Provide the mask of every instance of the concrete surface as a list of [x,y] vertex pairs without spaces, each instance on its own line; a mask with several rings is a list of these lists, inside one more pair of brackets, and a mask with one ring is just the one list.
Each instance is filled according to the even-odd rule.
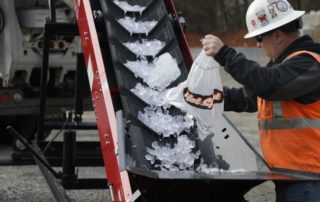
[[[19,202],[46,202],[55,201],[38,167],[34,166],[19,166],[15,167],[11,166],[0,166],[0,201]],[[241,114],[229,112],[227,116],[257,150],[260,151],[259,142],[259,137],[257,131],[256,113],[241,113]],[[265,182],[249,191],[245,196],[246,199],[251,202],[271,202],[275,200],[273,183],[269,182]],[[76,191],[66,191],[72,201],[94,201],[96,202],[109,201],[109,195],[107,190],[82,190],[84,191],[74,190]],[[239,48],[238,50],[244,53],[248,58],[257,60],[262,63],[266,61],[263,54],[258,49],[252,48]],[[79,172],[79,176],[86,177],[105,177],[104,168],[98,168],[94,169],[90,168],[80,168]],[[221,69],[221,73],[223,84],[227,86],[241,86]],[[0,159],[9,158],[9,152],[10,148],[0,145]],[[194,57],[199,54],[200,49],[191,49],[192,54]],[[91,112],[84,117],[90,120],[94,120],[94,114]],[[97,134],[93,133],[91,137],[97,138]],[[87,136],[82,138],[89,138]]]

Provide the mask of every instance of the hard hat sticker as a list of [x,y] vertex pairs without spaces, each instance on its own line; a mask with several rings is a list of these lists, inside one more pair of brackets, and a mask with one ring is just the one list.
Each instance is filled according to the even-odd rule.
[[215,89],[213,90],[213,94],[204,96],[205,95],[202,95],[196,94],[188,90],[188,88],[184,88],[183,93],[184,100],[189,104],[195,107],[203,109],[212,109],[213,105],[217,103],[222,103],[224,99],[224,95],[223,92],[217,89]]
[[270,4],[269,6],[268,4],[268,9],[270,14],[272,18],[276,18],[277,17],[277,13],[275,11],[275,5],[274,4]]
[[255,20],[251,20],[251,22],[252,26],[256,27],[256,21]]
[[282,1],[277,1],[276,5],[277,9],[281,12],[286,12],[288,9],[288,4],[286,2]]
[[261,26],[265,26],[269,24],[269,19],[268,21],[266,13],[264,9],[260,7],[261,8],[257,8],[256,11],[256,15],[258,19],[261,23]]

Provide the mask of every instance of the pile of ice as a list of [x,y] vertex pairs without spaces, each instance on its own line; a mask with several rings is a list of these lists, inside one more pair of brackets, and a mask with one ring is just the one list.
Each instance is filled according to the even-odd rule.
[[194,126],[194,120],[192,115],[186,114],[185,116],[179,115],[173,116],[169,114],[169,110],[165,110],[160,108],[153,109],[150,107],[146,107],[143,112],[139,112],[138,117],[138,119],[153,130],[160,135],[164,137],[169,137],[172,135],[178,135],[183,131],[187,131],[192,127]]
[[138,60],[136,61],[127,61],[124,65],[129,69],[136,75],[134,76],[141,78],[145,83],[147,80],[148,76],[149,76],[151,71],[154,67],[154,63],[148,63],[148,61],[144,60]]
[[155,60],[155,67],[151,70],[150,74],[147,78],[147,84],[152,88],[159,89],[163,89],[167,87],[181,75],[181,72],[176,62],[169,53],[165,53]]
[[149,87],[162,91],[163,90],[167,87],[181,75],[181,72],[175,59],[168,53],[165,53],[154,59],[153,63],[149,63],[145,60],[132,61],[128,61],[124,65],[134,73],[136,77],[140,77],[144,82],[148,84]]
[[158,91],[145,86],[140,83],[137,83],[135,87],[136,88],[131,89],[132,92],[144,101],[151,106],[164,106],[162,107],[167,108],[170,106],[165,102],[164,97],[164,95],[166,91],[160,92]]
[[154,56],[159,53],[160,50],[165,46],[165,42],[163,42],[157,39],[153,40],[142,39],[142,42],[138,41],[132,42],[127,42],[123,43],[130,51],[134,53],[138,56]]
[[130,32],[131,36],[133,33],[142,34],[140,33],[145,33],[146,35],[154,28],[157,23],[158,22],[154,20],[150,21],[136,21],[136,19],[135,18],[127,17],[126,15],[126,17],[119,19],[118,20],[119,23]]
[[152,142],[152,148],[147,148],[148,154],[145,155],[145,159],[150,162],[150,164],[156,167],[160,167],[161,170],[166,170],[173,171],[184,170],[188,169],[193,168],[195,160],[199,158],[200,154],[199,151],[195,153],[192,151],[195,147],[195,142],[191,140],[185,135],[182,135],[177,138],[177,142],[172,149],[171,145],[161,146],[156,142]]
[[129,4],[125,1],[114,0],[113,2],[118,6],[125,12],[123,13],[132,12],[139,12],[141,14],[146,7],[138,6],[140,5],[135,5],[133,6]]

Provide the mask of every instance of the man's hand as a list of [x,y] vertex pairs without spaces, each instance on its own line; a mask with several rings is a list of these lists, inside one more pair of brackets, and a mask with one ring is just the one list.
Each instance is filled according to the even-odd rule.
[[203,48],[206,54],[206,55],[214,57],[220,50],[224,45],[224,43],[217,37],[213,35],[206,35],[204,39],[200,40],[202,41]]

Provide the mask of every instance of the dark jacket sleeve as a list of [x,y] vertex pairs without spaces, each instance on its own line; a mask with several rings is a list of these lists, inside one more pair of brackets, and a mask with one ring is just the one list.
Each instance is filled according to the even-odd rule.
[[313,93],[316,89],[320,89],[320,69],[318,64],[313,58],[308,55],[303,54],[277,64],[269,64],[268,67],[261,67],[257,62],[247,59],[242,53],[238,53],[232,48],[225,45],[218,53],[215,58],[220,65],[224,67],[226,72],[227,72],[237,81],[255,96],[258,96],[267,100],[275,100],[298,99],[303,96]]
[[226,111],[245,112],[256,112],[257,110],[257,101],[256,96],[253,95],[248,91],[244,88],[232,88],[224,87],[224,94],[225,98],[224,105],[224,110]]

